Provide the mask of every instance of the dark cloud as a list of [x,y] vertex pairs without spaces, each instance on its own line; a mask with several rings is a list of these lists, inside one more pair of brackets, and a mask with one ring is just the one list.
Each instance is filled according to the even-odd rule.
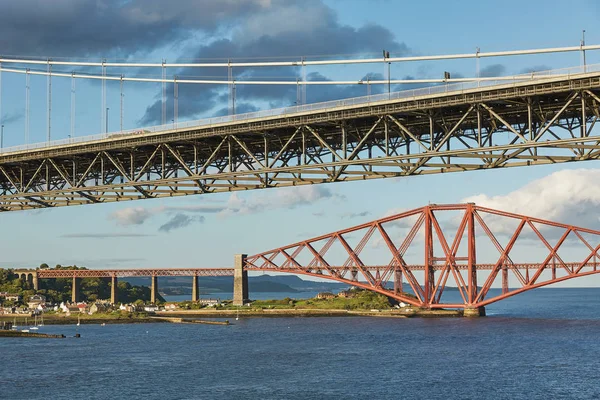
[[[275,2],[269,13],[264,15],[257,14],[248,16],[232,39],[224,38],[186,50],[193,54],[195,59],[228,60],[256,60],[277,57],[284,60],[300,60],[301,56],[318,59],[343,57],[349,54],[379,54],[381,48],[387,48],[394,57],[410,54],[408,46],[396,40],[390,30],[375,24],[370,24],[357,28],[340,24],[334,12],[319,1],[312,0],[304,7],[289,5],[295,3]],[[178,85],[178,117],[189,119],[228,114],[228,87],[224,85],[189,85]],[[255,111],[261,108],[272,108],[294,106],[297,96],[297,85],[237,85],[236,90],[236,113]],[[234,78],[240,80],[301,80],[301,68],[235,68],[233,72]],[[307,102],[311,103],[350,97],[367,95],[367,88],[363,86],[324,86],[307,86]],[[162,96],[157,94],[155,103],[149,106],[140,121],[140,125],[152,125],[161,121]],[[227,68],[208,68],[201,71],[202,76],[227,80]],[[197,76],[199,69],[185,68],[176,72],[179,77]],[[328,80],[323,74],[313,71],[307,76],[307,80]],[[170,95],[167,103],[168,121],[172,119],[173,101]],[[364,80],[382,78],[380,73],[365,74]],[[286,25],[281,19],[289,14],[295,18]],[[383,88],[373,86],[372,95],[381,92]],[[173,85],[169,85],[168,93],[173,93]],[[303,21],[311,26],[302,26]]]
[[501,76],[505,74],[506,68],[504,65],[500,64],[492,64],[481,69],[480,72],[480,76],[483,77],[492,77]]
[[90,238],[94,239],[115,238],[127,238],[146,237],[150,237],[155,235],[146,234],[126,233],[75,233],[73,234],[65,234],[60,236],[63,238]]
[[343,218],[352,218],[363,217],[367,216],[371,214],[369,211],[361,211],[363,212],[349,213],[345,213],[340,216]]
[[2,118],[2,124],[9,124],[20,120],[24,117],[22,112],[12,112],[14,113],[4,114]]
[[164,232],[169,232],[173,230],[185,227],[195,222],[203,223],[205,219],[203,216],[196,217],[192,217],[188,215],[181,213],[176,213],[170,220],[164,224],[160,226],[159,231]]
[[4,55],[46,55],[50,56],[125,55],[158,47],[190,37],[194,33],[201,32],[210,34],[248,13],[256,12],[265,7],[260,0],[222,0],[216,1],[180,0],[176,1],[150,0],[21,0],[6,2],[0,6],[0,46]]
[[[4,55],[31,55],[54,58],[71,56],[114,59],[143,58],[158,50],[167,54],[185,54],[178,61],[203,60],[223,61],[230,60],[300,59],[301,55],[313,59],[336,58],[362,54],[372,56],[380,54],[382,47],[389,51],[393,57],[409,54],[408,47],[396,39],[390,30],[376,24],[368,24],[358,27],[343,25],[338,19],[337,13],[321,0],[308,0],[301,2],[289,0],[268,1],[262,0],[181,0],[170,2],[159,0],[22,0],[0,7],[0,47]],[[228,114],[228,88],[222,85],[189,85],[179,85],[178,118],[185,119]],[[245,113],[260,109],[293,105],[296,99],[296,86],[239,86],[237,90],[236,113]],[[307,89],[307,102],[314,102],[366,95],[366,87],[352,87],[312,86]],[[300,68],[236,68],[233,75],[238,79],[297,79],[301,77]],[[227,68],[192,69],[186,68],[177,71],[169,70],[168,76],[227,78]],[[161,123],[162,95],[158,93],[139,122],[143,125]],[[173,86],[169,85],[168,123],[173,119]],[[373,87],[373,95],[382,89]],[[139,73],[130,69],[128,75]]]

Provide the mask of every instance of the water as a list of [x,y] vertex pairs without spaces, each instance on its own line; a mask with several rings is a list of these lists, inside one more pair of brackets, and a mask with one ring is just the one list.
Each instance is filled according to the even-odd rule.
[[[300,292],[257,292],[251,293],[252,300],[281,299],[288,297],[298,299],[303,299],[312,298],[316,296],[318,292],[314,291],[304,291]],[[233,292],[222,292],[218,293],[209,293],[200,295],[201,298],[227,300],[231,300],[233,297]],[[189,295],[163,295],[163,298],[168,302],[174,302],[191,301],[191,294]]]
[[600,369],[600,289],[541,289],[513,297],[488,308],[489,318],[469,319],[318,318],[243,318],[231,326],[161,324],[54,326],[44,326],[40,331],[73,335],[78,331],[83,337],[58,340],[38,339],[1,339],[0,399],[97,399],[120,398],[169,399],[397,399],[570,399],[594,399],[600,397],[597,373]]

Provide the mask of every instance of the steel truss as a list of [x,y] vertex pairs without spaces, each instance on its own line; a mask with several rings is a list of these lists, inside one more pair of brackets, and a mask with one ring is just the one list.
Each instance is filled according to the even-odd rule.
[[583,75],[575,79],[557,78],[435,95],[350,106],[284,116],[229,123],[192,129],[188,128],[152,134],[116,134],[105,140],[0,155],[0,211],[7,211],[243,190],[487,169],[557,163],[598,159],[600,155],[600,135],[594,135],[600,112],[600,77],[597,73]]
[[[248,257],[245,264],[247,270],[291,273],[329,279],[381,293],[406,303],[425,308],[471,308],[484,306],[525,291],[570,279],[600,273],[600,232],[486,208],[469,203],[456,205],[431,205],[314,238]],[[511,256],[518,241],[527,241],[527,246],[539,246],[543,255],[538,262],[519,264],[513,262]],[[494,263],[478,264],[477,257],[476,240],[480,243],[484,240],[497,250]],[[388,264],[376,266],[363,252],[367,243],[384,243],[376,254],[390,260]],[[405,258],[407,251],[420,242],[424,252],[423,265],[408,265]],[[586,256],[580,262],[566,262],[560,254],[578,245]],[[463,302],[455,303],[441,302],[442,294],[449,285],[457,288]],[[451,227],[438,217],[445,212],[458,212]],[[340,248],[345,263],[332,262],[332,248]],[[407,228],[398,241],[392,239],[392,233],[399,225]],[[494,227],[505,226],[508,221],[513,228],[494,233]],[[500,294],[490,295],[491,286],[501,286]],[[349,236],[361,237],[359,241],[351,246]],[[507,244],[501,245],[500,235],[507,238]]]
[[[170,268],[166,269],[142,269],[96,270],[79,269],[77,270],[68,270],[64,269],[58,270],[51,269],[46,270],[40,269],[34,270],[39,279],[54,278],[97,278],[120,277],[139,277],[162,276],[233,276],[234,272],[233,268],[179,268],[177,269]],[[16,270],[15,273],[21,274],[33,272],[29,270]]]

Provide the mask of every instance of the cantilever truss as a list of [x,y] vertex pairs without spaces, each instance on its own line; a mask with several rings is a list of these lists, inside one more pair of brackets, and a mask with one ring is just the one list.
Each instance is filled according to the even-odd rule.
[[[431,205],[314,238],[248,257],[245,264],[246,270],[294,273],[330,279],[378,292],[407,303],[427,308],[467,308],[483,306],[525,291],[566,280],[598,273],[600,241],[600,232],[486,208],[469,203],[456,205]],[[411,265],[407,260],[412,248],[418,248],[417,256],[423,262]],[[451,286],[458,290],[449,292],[450,301],[442,300],[443,291]],[[514,263],[517,257],[535,260],[527,263]],[[576,262],[565,261],[565,257],[575,257],[579,257]]]
[[565,77],[424,96],[350,105],[341,100],[338,107],[281,116],[166,131],[160,133],[116,134],[107,139],[0,155],[0,211],[6,211],[243,190],[369,179],[590,160],[600,158],[600,135],[594,135],[600,113],[600,73],[587,73],[574,78]]

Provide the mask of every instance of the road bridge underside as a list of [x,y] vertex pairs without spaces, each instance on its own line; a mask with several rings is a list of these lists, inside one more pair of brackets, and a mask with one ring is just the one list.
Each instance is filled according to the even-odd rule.
[[254,189],[509,167],[547,164],[598,159],[600,155],[600,138],[596,126],[600,113],[600,76],[554,82],[426,97],[422,99],[386,102],[250,122],[231,123],[224,126],[167,132],[163,135],[145,136],[118,135],[101,143],[76,145],[10,154],[0,155],[0,210],[6,211]]

